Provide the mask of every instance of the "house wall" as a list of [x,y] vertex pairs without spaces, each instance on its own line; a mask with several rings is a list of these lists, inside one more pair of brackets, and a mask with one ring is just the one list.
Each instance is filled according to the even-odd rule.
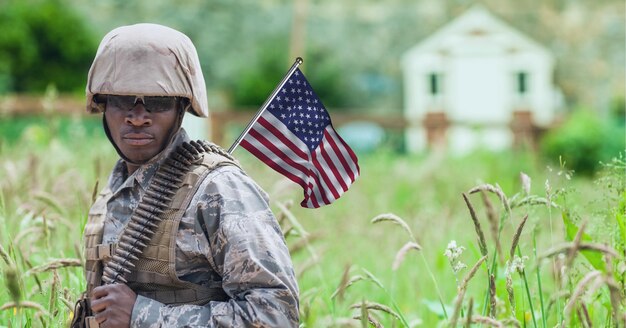
[[[448,147],[451,152],[461,154],[479,147],[495,150],[505,149],[513,145],[514,137],[509,127],[513,119],[515,111],[530,111],[533,123],[539,126],[547,126],[554,119],[554,88],[552,82],[553,61],[544,52],[518,49],[512,50],[504,45],[491,44],[483,46],[480,42],[463,43],[459,42],[459,47],[452,49],[447,53],[419,53],[405,60],[405,115],[410,121],[410,128],[406,133],[408,151],[414,152],[421,151],[429,146],[424,121],[428,113],[444,112],[451,125],[446,134]],[[438,95],[432,96],[429,76],[434,73],[439,75]],[[520,74],[524,75],[524,93],[520,89]]]

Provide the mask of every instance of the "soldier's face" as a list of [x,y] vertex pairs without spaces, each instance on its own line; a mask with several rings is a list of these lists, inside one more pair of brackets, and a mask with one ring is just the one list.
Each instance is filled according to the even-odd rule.
[[120,96],[109,96],[106,104],[105,117],[111,137],[120,151],[131,161],[135,163],[144,163],[160,153],[167,145],[170,135],[178,122],[178,112],[179,102],[173,97],[158,97],[164,99],[160,102],[151,103],[138,98],[129,103],[128,99],[116,98]]

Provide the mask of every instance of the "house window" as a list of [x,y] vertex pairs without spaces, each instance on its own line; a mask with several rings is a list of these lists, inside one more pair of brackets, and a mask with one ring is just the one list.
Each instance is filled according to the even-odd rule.
[[442,94],[442,74],[433,72],[428,75],[429,88],[429,92],[431,96],[437,96]]
[[524,95],[528,93],[528,73],[523,71],[521,71],[517,73],[517,91],[519,95]]

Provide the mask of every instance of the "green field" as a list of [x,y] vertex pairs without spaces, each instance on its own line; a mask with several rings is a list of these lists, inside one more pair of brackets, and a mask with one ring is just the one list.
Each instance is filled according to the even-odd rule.
[[[299,208],[303,190],[263,165],[243,149],[235,151],[244,168],[270,195],[275,214],[281,219],[299,279],[302,327],[359,327],[381,325],[385,327],[426,327],[465,326],[469,317],[483,326],[554,327],[562,322],[565,327],[611,327],[624,325],[626,268],[625,239],[625,160],[619,156],[593,177],[581,177],[567,169],[567,164],[549,164],[532,154],[523,152],[479,153],[460,158],[434,153],[418,156],[400,155],[385,151],[360,156],[361,177],[343,197],[330,206],[314,210]],[[0,271],[0,327],[63,327],[70,318],[74,301],[84,287],[81,266],[81,234],[95,186],[102,187],[117,156],[101,132],[99,120],[67,119],[34,119],[26,123],[1,118],[0,123]],[[482,248],[470,211],[462,196],[466,193],[485,239]],[[446,250],[452,240],[464,249]],[[522,171],[530,178],[530,186],[519,178]],[[517,247],[511,249],[515,234],[519,233]],[[486,258],[472,270],[486,252]]]

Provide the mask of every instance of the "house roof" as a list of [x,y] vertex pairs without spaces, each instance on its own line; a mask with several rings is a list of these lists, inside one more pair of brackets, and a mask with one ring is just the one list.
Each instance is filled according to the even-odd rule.
[[457,54],[474,48],[478,51],[489,51],[489,49],[498,49],[498,51],[517,52],[532,52],[540,55],[553,62],[553,56],[547,48],[512,27],[492,14],[483,5],[474,5],[464,13],[404,53],[402,60],[406,66],[413,58],[426,54]]

